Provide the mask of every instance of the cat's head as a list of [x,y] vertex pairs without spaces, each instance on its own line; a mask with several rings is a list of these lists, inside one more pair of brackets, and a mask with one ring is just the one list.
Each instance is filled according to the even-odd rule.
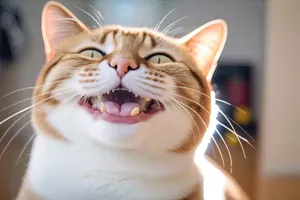
[[55,139],[63,139],[70,142],[95,141],[105,145],[120,148],[162,150],[182,152],[193,150],[200,143],[210,122],[211,104],[211,79],[219,57],[224,46],[227,35],[227,27],[225,22],[221,20],[215,20],[201,27],[181,38],[172,38],[163,34],[147,28],[130,28],[119,26],[106,26],[95,29],[89,29],[81,22],[66,8],[59,3],[51,2],[44,7],[42,19],[42,29],[47,62],[42,69],[38,78],[34,98],[33,120],[36,130],[41,134],[45,134]]

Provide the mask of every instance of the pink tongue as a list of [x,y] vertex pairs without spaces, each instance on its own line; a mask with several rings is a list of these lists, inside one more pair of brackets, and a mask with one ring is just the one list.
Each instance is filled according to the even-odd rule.
[[106,113],[111,114],[109,115],[122,116],[130,116],[131,111],[136,107],[139,107],[139,104],[137,103],[126,103],[122,104],[121,109],[119,105],[120,104],[118,104],[114,102],[108,101],[104,103],[106,108]]
[[123,105],[122,103],[121,109],[120,116],[130,116],[131,111],[136,107],[137,107],[141,106],[137,103],[124,103]]
[[111,115],[114,115],[119,116],[120,111],[120,107],[119,104],[109,101],[108,101],[103,104],[105,104],[106,112],[107,113]]

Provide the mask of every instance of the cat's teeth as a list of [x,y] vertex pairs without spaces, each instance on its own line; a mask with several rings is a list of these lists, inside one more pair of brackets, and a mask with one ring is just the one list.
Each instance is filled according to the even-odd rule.
[[100,105],[100,110],[103,114],[104,112],[105,114],[106,108],[103,102],[101,102]]
[[101,102],[102,96],[101,95],[96,97],[98,102]]
[[131,113],[130,111],[130,116],[135,116],[139,114],[140,112],[140,108],[138,107],[134,107],[136,108],[132,109]]
[[113,88],[112,92],[114,93],[115,90]]
[[143,98],[148,102],[151,100],[151,99],[152,98],[148,97]]
[[96,103],[96,99],[95,98],[91,98],[90,100],[92,104],[92,106]]
[[137,98],[137,96],[139,95],[135,94],[135,98]]

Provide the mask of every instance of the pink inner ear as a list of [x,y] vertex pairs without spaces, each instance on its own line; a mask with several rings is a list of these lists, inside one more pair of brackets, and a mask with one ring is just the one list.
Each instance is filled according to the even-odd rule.
[[77,19],[69,10],[62,5],[56,2],[48,2],[44,8],[42,18],[42,30],[44,43],[45,47],[46,61],[48,62],[54,55],[57,50],[57,48],[63,40],[70,36],[78,33],[84,31],[88,31],[88,28],[84,26],[84,24]]
[[187,48],[191,50],[190,51],[196,60],[203,74],[209,78],[207,79],[209,79],[215,69],[216,64],[219,58],[221,52],[223,48],[226,37],[227,31],[225,26],[221,23],[215,23],[205,27],[187,41],[186,44]]

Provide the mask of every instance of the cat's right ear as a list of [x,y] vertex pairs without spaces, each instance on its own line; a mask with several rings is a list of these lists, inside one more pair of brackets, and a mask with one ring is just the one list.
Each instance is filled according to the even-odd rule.
[[88,31],[90,30],[69,10],[64,6],[58,2],[50,1],[44,7],[42,14],[42,34],[44,42],[45,47],[46,61],[47,62],[52,58],[56,51],[58,46],[63,40],[71,35],[81,33],[79,32]]

